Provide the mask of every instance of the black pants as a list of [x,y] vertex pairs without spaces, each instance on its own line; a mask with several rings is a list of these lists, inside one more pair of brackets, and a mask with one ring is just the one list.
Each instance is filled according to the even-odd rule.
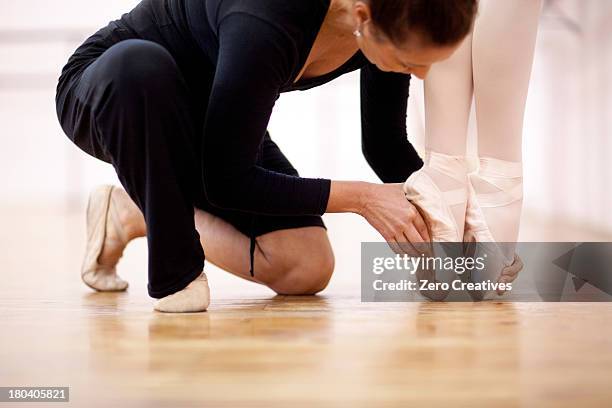
[[[208,202],[203,187],[200,156],[203,124],[214,71],[179,25],[163,20],[163,10],[145,10],[156,4],[144,2],[127,18],[112,22],[85,41],[72,56],[64,68],[58,84],[56,101],[58,117],[65,132],[72,141],[88,154],[112,164],[124,188],[142,211],[146,220],[149,255],[149,279],[148,290],[151,297],[160,298],[182,289],[202,272],[204,261],[204,251],[194,224],[194,206],[224,219],[250,238],[251,274],[253,274],[253,254],[256,236],[276,230],[309,226],[325,227],[319,216],[269,216],[245,213],[214,207]],[[258,165],[283,173],[297,175],[296,171],[267,134],[259,151]],[[150,16],[157,15],[154,22]]]

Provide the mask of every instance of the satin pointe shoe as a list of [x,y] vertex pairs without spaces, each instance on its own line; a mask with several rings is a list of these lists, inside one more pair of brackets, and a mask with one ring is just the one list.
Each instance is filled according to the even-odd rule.
[[[128,283],[116,274],[116,264],[111,266],[99,264],[98,259],[105,245],[113,245],[121,251],[120,257],[128,241],[122,227],[116,210],[112,204],[112,193],[115,186],[109,185],[101,185],[90,194],[87,210],[87,242],[85,255],[81,270],[81,278],[86,285],[97,291],[123,291],[127,289]],[[113,234],[109,234],[109,228],[113,228]],[[109,235],[116,237],[112,239]]]
[[[482,270],[473,270],[468,273],[463,274],[462,279],[467,282],[497,282],[505,269],[510,267],[514,268],[523,264],[515,253],[516,242],[506,242],[500,243],[495,240],[487,223],[484,209],[497,209],[491,216],[500,216],[509,213],[506,217],[508,222],[519,222],[511,217],[515,214],[520,215],[520,208],[523,196],[522,171],[522,166],[520,162],[512,162],[491,158],[481,158],[479,171],[469,175],[468,192],[468,198],[463,239],[465,255],[472,257],[484,257],[486,267]],[[485,291],[467,291],[474,300],[483,300],[493,297],[495,290]],[[481,186],[482,192],[477,192],[475,185]],[[512,206],[516,206],[508,212]]]
[[[464,214],[467,200],[467,163],[464,157],[458,156],[452,156],[430,151],[426,155],[425,166],[411,175],[405,182],[403,187],[406,198],[418,208],[428,226],[432,242],[437,243],[434,245],[428,244],[428,252],[437,257],[458,256],[462,254],[457,253],[458,243],[462,242],[462,229],[457,222],[456,214]],[[416,271],[417,279],[425,279],[431,282],[450,282],[456,278],[455,272],[424,270]],[[420,292],[431,300],[442,300],[448,295],[448,291],[441,291],[431,292]],[[445,246],[444,242],[453,244]]]

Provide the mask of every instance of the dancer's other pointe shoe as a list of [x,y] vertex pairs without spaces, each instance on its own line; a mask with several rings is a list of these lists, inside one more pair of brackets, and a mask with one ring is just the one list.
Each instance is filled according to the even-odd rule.
[[[93,289],[99,291],[123,291],[127,289],[128,283],[116,274],[116,264],[121,256],[128,241],[112,199],[113,191],[116,187],[109,185],[103,185],[95,189],[90,195],[87,210],[87,242],[86,251],[81,271],[81,276],[84,283]],[[104,249],[111,254],[111,259],[107,259],[101,262],[100,257]]]
[[[464,218],[467,200],[467,163],[465,158],[461,156],[451,156],[432,151],[427,151],[425,165],[421,169],[410,176],[404,184],[405,197],[417,207],[428,225],[432,242],[439,243],[462,243]],[[449,281],[457,277],[447,273],[442,275],[439,271],[429,271],[422,270],[416,272],[419,280],[425,279],[431,282]],[[449,291],[440,291],[433,293],[429,291],[421,294],[434,300],[443,300]],[[445,248],[437,244],[431,250],[435,256],[441,257],[452,256],[452,254],[441,253]],[[452,249],[452,244],[448,248]]]
[[[481,271],[474,270],[470,273],[466,273],[463,277],[466,281],[475,282],[498,282],[504,270],[522,264],[515,252],[523,193],[522,176],[522,166],[520,162],[512,162],[491,158],[481,158],[479,171],[469,175],[469,193],[466,213],[464,238],[466,255],[473,257],[485,257],[486,268]],[[491,297],[495,291],[468,291],[474,300],[480,300]],[[502,239],[496,240],[489,225],[492,220],[497,224],[497,235]]]
[[170,313],[177,313],[200,312],[207,310],[210,302],[210,292],[206,275],[203,271],[200,276],[193,281],[185,288],[177,292],[160,299],[154,304],[154,309],[161,312]]

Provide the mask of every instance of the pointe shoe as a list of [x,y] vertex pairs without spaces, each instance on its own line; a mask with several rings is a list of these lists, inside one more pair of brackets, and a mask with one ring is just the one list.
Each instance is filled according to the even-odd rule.
[[[432,242],[461,242],[462,238],[459,227],[452,212],[451,207],[457,205],[466,205],[467,198],[466,179],[467,167],[465,159],[461,157],[449,156],[433,152],[428,152],[425,166],[408,177],[403,187],[406,198],[419,209],[428,225]],[[437,172],[456,181],[459,187],[446,191],[442,191],[435,182],[430,174],[432,172]]]
[[[522,263],[515,253],[515,243],[498,243],[493,236],[487,224],[483,208],[503,207],[511,205],[522,200],[522,167],[520,162],[509,162],[491,158],[481,158],[479,171],[469,175],[468,194],[464,232],[464,249],[466,256],[484,258],[486,267],[483,271],[473,270],[462,275],[462,279],[467,282],[497,282],[505,268],[512,267]],[[483,300],[492,297],[495,291],[467,291],[474,300]],[[486,193],[477,193],[474,187],[475,182],[482,183],[488,183],[493,191]]]
[[[95,189],[90,195],[87,210],[87,243],[85,255],[81,270],[81,278],[86,285],[97,291],[123,291],[127,289],[128,283],[116,274],[116,265],[109,266],[99,264],[98,259],[105,245],[113,244],[125,248],[127,240],[117,214],[111,205],[111,199],[114,186],[104,185]],[[110,228],[114,228],[118,240],[113,240],[108,237],[108,229],[110,223]]]
[[201,312],[207,310],[210,303],[210,292],[206,274],[203,271],[200,276],[193,281],[185,288],[177,292],[160,299],[153,305],[156,311],[168,313],[178,313]]
[[[417,207],[428,225],[431,239],[433,243],[456,243],[449,245],[434,245],[428,244],[428,252],[432,253],[437,257],[458,256],[457,249],[457,243],[462,241],[462,235],[452,210],[452,206],[461,206],[461,212],[465,209],[467,198],[466,179],[467,171],[467,163],[464,157],[449,156],[435,152],[427,152],[426,163],[424,167],[410,176],[405,182],[403,187],[406,198]],[[416,271],[417,279],[423,279],[433,282],[451,281],[457,276],[451,276],[455,273],[427,270]],[[446,191],[442,190],[434,180],[432,176],[436,172],[452,180],[457,187]],[[437,291],[435,292],[420,292],[425,296],[433,300],[443,300],[448,295],[448,291]]]

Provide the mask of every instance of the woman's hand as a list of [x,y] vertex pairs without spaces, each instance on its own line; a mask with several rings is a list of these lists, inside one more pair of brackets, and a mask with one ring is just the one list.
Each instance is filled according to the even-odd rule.
[[381,234],[395,252],[412,254],[417,256],[423,252],[426,247],[423,243],[431,241],[426,223],[417,208],[406,199],[401,183],[395,184],[370,184],[364,196],[364,200],[360,214]]
[[385,239],[396,253],[406,253],[418,256],[429,246],[422,243],[431,241],[426,223],[416,207],[407,200],[404,194],[401,183],[391,184],[377,184],[361,182],[333,181],[328,202],[327,212],[352,212],[362,215]]

